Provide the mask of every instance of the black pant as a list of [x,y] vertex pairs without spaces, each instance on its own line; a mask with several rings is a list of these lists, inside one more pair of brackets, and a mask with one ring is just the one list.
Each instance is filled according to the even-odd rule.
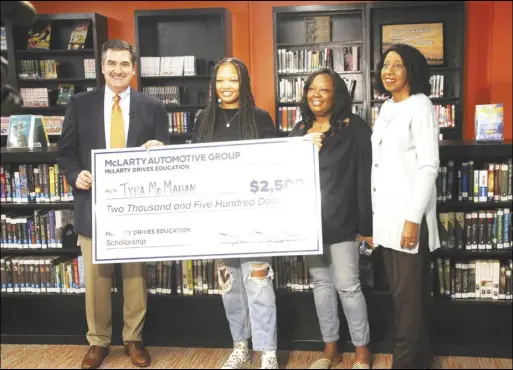
[[395,327],[396,337],[396,343],[392,369],[408,369],[431,368],[433,363],[433,356],[431,351],[430,334],[431,321],[430,317],[432,300],[431,295],[432,288],[431,273],[431,260],[429,246],[429,236],[426,222],[424,218],[420,227],[419,240],[419,250],[417,254],[411,254],[383,247],[383,255],[390,291],[394,305],[396,321]]

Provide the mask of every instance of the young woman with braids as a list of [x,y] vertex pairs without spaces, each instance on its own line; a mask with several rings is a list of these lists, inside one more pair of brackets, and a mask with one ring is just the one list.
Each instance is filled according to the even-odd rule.
[[324,255],[306,256],[314,288],[313,293],[322,336],[325,343],[324,355],[309,366],[318,369],[329,368],[339,361],[337,342],[339,338],[338,293],[356,352],[356,357],[353,369],[370,369],[370,353],[367,347],[370,339],[366,302],[361,287],[359,276],[359,250],[358,241],[363,239],[372,245],[371,171],[372,158],[371,133],[369,125],[360,117],[351,113],[352,100],[345,83],[338,74],[328,69],[320,69],[310,75],[304,85],[300,107],[302,114],[302,120],[296,124],[290,136],[304,136],[315,144],[319,150],[319,166],[322,208],[322,222],[324,249]]
[[[248,341],[251,337],[254,350],[263,352],[261,368],[266,369],[278,368],[276,355],[277,343],[276,305],[272,279],[271,258],[259,258],[258,260],[250,259],[231,259],[222,261],[217,272],[222,294],[222,298],[234,343],[234,350],[222,368],[227,369],[249,368],[251,364],[251,356],[248,349]],[[235,58],[224,58],[215,65],[215,76],[211,83],[209,104],[196,118],[194,130],[196,134],[194,142],[201,143],[271,138],[276,136],[276,131],[269,113],[255,107],[250,85],[249,73],[243,62]],[[221,102],[218,106],[218,98]]]

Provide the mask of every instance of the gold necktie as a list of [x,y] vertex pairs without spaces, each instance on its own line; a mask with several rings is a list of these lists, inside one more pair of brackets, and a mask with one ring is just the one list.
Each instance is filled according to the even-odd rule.
[[112,108],[111,117],[110,147],[111,149],[118,148],[125,148],[126,146],[125,133],[123,117],[120,105],[119,104],[120,99],[121,99],[119,95],[114,95],[114,103]]

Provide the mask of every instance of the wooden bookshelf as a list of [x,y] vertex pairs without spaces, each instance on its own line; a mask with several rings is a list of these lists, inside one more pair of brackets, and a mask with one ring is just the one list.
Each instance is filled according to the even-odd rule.
[[[140,92],[150,86],[178,86],[180,98],[179,104],[166,104],[166,110],[169,115],[178,114],[183,114],[183,127],[170,131],[173,143],[183,143],[190,138],[196,113],[207,106],[209,95],[209,88],[215,63],[225,57],[232,55],[231,44],[231,14],[226,8],[210,8],[206,9],[147,10],[135,11],[135,21],[137,56],[137,81]],[[150,57],[181,57],[184,56],[195,56],[195,75],[167,76],[143,76],[141,58]]]
[[474,117],[463,117],[463,108],[464,49],[457,46],[465,44],[465,3],[456,1],[442,1],[438,2],[420,1],[406,4],[399,1],[391,1],[387,2],[367,2],[366,12],[368,40],[369,58],[370,62],[368,66],[372,70],[366,75],[370,78],[369,87],[367,91],[368,111],[375,107],[378,109],[382,103],[374,99],[372,85],[372,79],[378,72],[376,68],[382,53],[382,26],[394,24],[434,23],[443,22],[444,65],[431,67],[431,75],[443,75],[444,82],[443,97],[432,99],[433,104],[444,106],[455,105],[454,127],[441,127],[440,131],[443,140],[461,140],[463,136],[463,119],[469,120]]
[[[284,136],[291,130],[293,123],[299,119],[298,112],[299,100],[302,94],[303,84],[309,75],[317,66],[315,57],[310,57],[309,52],[332,50],[332,66],[328,61],[328,66],[337,72],[343,78],[356,81],[356,85],[353,97],[355,107],[358,107],[360,113],[365,120],[367,116],[365,108],[368,104],[365,92],[368,88],[368,77],[369,69],[367,65],[366,48],[366,4],[341,4],[339,5],[321,5],[277,7],[273,7],[273,18],[275,93],[276,123],[278,129]],[[330,41],[307,42],[305,17],[330,16]],[[349,47],[358,47],[359,59],[358,68],[344,69],[343,51]],[[283,57],[282,51],[295,53],[291,63],[291,58]],[[327,64],[319,60],[319,66]],[[319,59],[323,58],[322,54]]]
[[[179,105],[166,105],[166,112],[194,112],[206,106],[212,63],[231,54],[231,38],[230,13],[224,9],[183,9],[175,10],[136,11],[134,15],[137,51],[137,81],[139,87],[171,85],[180,86],[183,99]],[[456,21],[447,37],[464,42],[464,30],[459,22],[461,9],[453,2],[444,2],[439,5],[425,2],[407,3],[392,2],[280,8],[273,9],[275,48],[297,49],[355,45],[361,47],[361,71],[341,71],[342,75],[358,79],[355,99],[362,108],[362,116],[369,122],[371,107],[380,103],[373,100],[371,79],[375,69],[376,26],[393,20],[395,12],[412,21],[422,20],[424,10],[429,21],[438,11],[443,19]],[[435,296],[433,312],[433,341],[436,355],[511,357],[511,302],[487,300],[453,300]],[[1,327],[1,343],[87,344],[85,336],[86,331],[84,294],[2,294]],[[190,296],[149,294],[148,311],[144,331],[145,344],[152,346],[232,347],[231,336],[220,296],[206,295]],[[323,350],[312,292],[277,290],[279,350]],[[394,344],[394,317],[379,248],[372,256],[374,287],[364,289],[369,315],[373,352],[392,353]],[[440,142],[440,155],[442,162],[452,159],[458,161],[476,158],[482,162],[511,156],[511,140],[497,145],[461,141],[462,131],[460,127],[450,129],[453,141]],[[178,56],[195,55],[198,63],[196,76],[141,77],[140,58],[152,56]],[[302,29],[304,16],[331,15],[333,42],[318,44],[304,42]],[[2,164],[32,164],[55,163],[55,149],[44,151],[15,151],[2,148]],[[441,99],[461,104],[462,91],[463,52],[456,48],[447,54],[452,64],[432,70],[437,73],[459,75],[458,93]],[[511,250],[482,252],[437,250],[432,257],[467,260],[474,259],[511,259]],[[81,254],[78,247],[42,250],[0,250],[1,257],[14,255],[35,256],[64,255],[70,257]],[[117,281],[120,293],[113,293],[113,345],[122,344],[122,287]],[[84,50],[70,51],[59,48],[48,52],[52,59],[60,57],[81,60],[89,55],[99,57],[97,46],[92,44]],[[505,208],[505,203],[475,205],[451,201],[439,206],[446,210]],[[4,211],[25,213],[37,208],[52,209],[53,204],[1,205]],[[278,73],[275,58],[276,110],[281,106],[294,106],[294,102],[279,104],[279,77],[307,77],[307,73]],[[353,351],[341,306],[338,308],[341,321],[341,350]],[[35,58],[45,52],[18,50],[9,54],[11,67],[18,58]],[[34,113],[64,114],[64,107],[33,108]],[[173,142],[182,143],[191,138],[192,132],[172,135]],[[59,14],[55,19],[69,22],[76,14],[63,18]],[[54,205],[61,210],[71,206],[70,202]],[[38,81],[21,81],[17,87]],[[102,86],[104,81],[97,81],[95,86]],[[103,77],[97,70],[97,79]],[[15,43],[11,38],[10,44],[13,48]]]
[[[80,13],[62,14],[38,14],[36,21],[32,27],[23,27],[6,22],[7,45],[9,50],[8,57],[8,73],[11,84],[18,91],[24,88],[46,88],[48,92],[48,107],[36,107],[24,106],[18,114],[31,114],[47,116],[64,116],[65,107],[56,105],[59,84],[73,84],[76,93],[85,91],[89,88],[98,88],[103,86],[105,82],[101,69],[101,46],[108,40],[107,25],[107,18],[99,14],[93,13]],[[35,78],[20,78],[22,71],[21,61],[34,61],[38,62],[44,60],[55,60],[59,63],[57,67],[57,78],[53,79]],[[50,45],[48,49],[28,49],[27,41],[30,28],[39,26],[50,23],[51,27]],[[68,43],[74,27],[75,22],[80,20],[89,20],[88,34],[83,49],[68,49]],[[84,59],[94,59],[95,65],[95,78],[85,78]],[[56,143],[60,136],[49,136],[50,142]],[[5,147],[7,137],[2,134],[1,143]]]
[[[290,121],[285,127],[285,131],[290,131],[291,125],[299,119],[299,111],[294,109],[287,119],[280,110],[297,107],[300,96],[294,96],[288,102],[279,81],[301,78],[306,79],[310,73],[301,71],[282,72],[282,62],[278,52],[283,49],[294,52],[304,50],[321,50],[328,48],[333,50],[333,69],[344,78],[357,81],[353,98],[357,111],[369,124],[373,124],[373,109],[379,109],[384,102],[375,98],[373,92],[373,78],[378,72],[376,68],[381,52],[381,26],[386,24],[444,22],[444,65],[431,67],[431,75],[441,75],[444,79],[444,89],[442,97],[432,97],[433,104],[446,107],[453,104],[455,108],[454,127],[440,127],[443,140],[462,139],[463,131],[462,99],[463,95],[463,49],[452,46],[464,44],[465,31],[464,24],[465,5],[460,2],[451,1],[433,2],[420,1],[414,3],[393,2],[369,2],[365,4],[352,4],[273,7],[274,47],[275,101],[277,122],[278,128],[282,120]],[[331,26],[331,41],[324,41],[316,43],[306,42],[306,34],[305,17],[330,16]],[[334,51],[347,46],[357,46],[359,53],[358,70],[344,71],[342,67],[343,62]],[[302,93],[302,83],[299,91]]]
[[[297,101],[281,101],[280,79],[307,78],[310,73],[296,70],[284,70],[279,50],[295,51],[304,49],[315,50],[357,45],[361,48],[359,71],[340,71],[340,63],[333,57],[333,69],[343,77],[357,79],[357,85],[353,100],[362,109],[360,115],[372,125],[372,109],[383,105],[383,100],[376,99],[373,92],[373,77],[379,73],[376,68],[381,55],[382,25],[442,22],[444,26],[444,65],[431,67],[431,74],[444,76],[444,89],[442,97],[430,97],[434,105],[455,105],[455,127],[441,127],[440,155],[441,165],[446,165],[448,160],[455,160],[455,166],[461,166],[462,161],[474,160],[477,164],[505,162],[511,155],[511,139],[500,143],[478,143],[471,141],[463,141],[463,119],[472,121],[473,117],[463,117],[463,100],[464,50],[456,46],[465,44],[465,3],[453,1],[432,2],[428,1],[408,2],[393,1],[389,2],[368,2],[364,4],[321,5],[273,7],[273,16],[275,99],[277,125],[280,129],[281,109],[299,106]],[[456,299],[437,296],[435,291],[435,308],[433,342],[437,354],[496,355],[511,357],[511,301]],[[434,264],[438,258],[461,261],[498,259],[505,263],[512,258],[511,248],[503,250],[467,251],[439,249],[432,254]],[[437,206],[438,212],[465,212],[511,208],[511,202],[489,202],[484,203],[462,202],[453,197],[451,201],[439,202]],[[305,18],[328,14],[331,19],[331,40],[317,43],[306,42]],[[379,250],[373,257],[376,290],[387,290],[386,277]],[[473,326],[477,317],[497,315],[485,325]],[[373,331],[372,342],[383,344],[381,334]],[[372,308],[369,313],[372,328],[376,320]],[[387,303],[382,306],[383,310],[391,313],[392,307]],[[280,135],[287,136],[288,132],[282,130]],[[393,330],[393,324],[385,330]],[[299,89],[302,94],[302,84]]]

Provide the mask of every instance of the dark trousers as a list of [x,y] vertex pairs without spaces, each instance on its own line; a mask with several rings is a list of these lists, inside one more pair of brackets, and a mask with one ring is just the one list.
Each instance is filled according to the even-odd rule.
[[430,316],[432,300],[431,261],[427,225],[424,217],[420,228],[419,239],[419,250],[417,254],[411,254],[383,247],[383,255],[390,291],[393,301],[395,312],[395,323],[396,343],[392,369],[414,369],[431,368],[433,363],[433,356],[431,351],[430,334],[431,320]]

